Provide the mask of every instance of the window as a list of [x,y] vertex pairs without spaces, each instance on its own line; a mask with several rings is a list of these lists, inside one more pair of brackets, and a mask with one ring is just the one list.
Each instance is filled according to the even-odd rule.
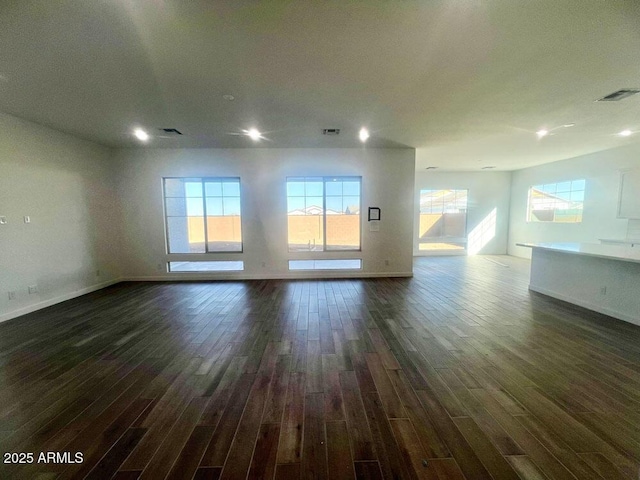
[[240,178],[164,178],[165,207],[168,253],[200,253],[223,252],[242,252],[240,188]]
[[288,241],[289,251],[313,251],[360,250],[361,223],[360,218],[361,205],[360,201],[361,177],[289,177],[287,181]]
[[169,270],[171,272],[211,272],[240,271],[244,270],[244,261],[177,261],[175,262],[168,262]]
[[467,240],[466,235],[468,190],[425,189],[420,191],[420,203],[419,236],[418,242],[420,251],[435,250],[465,250]]
[[362,268],[362,261],[359,259],[338,259],[330,260],[289,260],[289,270],[356,270]]
[[582,222],[585,187],[585,179],[532,186],[529,190],[528,201],[527,222],[535,222],[577,223]]

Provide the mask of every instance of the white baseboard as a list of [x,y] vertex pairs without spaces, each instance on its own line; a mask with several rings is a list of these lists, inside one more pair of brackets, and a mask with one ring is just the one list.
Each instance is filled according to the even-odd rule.
[[384,272],[378,273],[346,272],[320,271],[318,272],[309,271],[302,273],[260,274],[250,274],[224,275],[216,274],[216,276],[209,274],[173,273],[169,275],[153,276],[140,276],[124,277],[119,281],[127,281],[142,282],[147,281],[156,282],[161,281],[165,282],[184,281],[232,281],[255,280],[300,280],[311,279],[318,280],[372,278],[385,278],[412,277],[414,272]]
[[416,257],[431,257],[452,256],[467,256],[469,255],[467,250],[429,250],[427,251],[423,250],[421,251],[414,251],[413,256]]
[[120,279],[115,279],[88,287],[72,292],[47,300],[40,302],[0,315],[0,323],[47,307],[75,298],[107,287],[123,281]]
[[578,299],[554,292],[548,290],[540,287],[529,285],[529,290],[549,296],[596,312],[600,313],[640,326],[640,319],[629,314],[596,304],[590,302],[582,299]]

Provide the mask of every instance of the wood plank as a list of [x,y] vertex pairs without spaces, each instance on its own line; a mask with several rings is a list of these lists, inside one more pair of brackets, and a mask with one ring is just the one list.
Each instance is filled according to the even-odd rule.
[[519,415],[514,417],[522,424],[560,461],[575,475],[581,479],[591,479],[598,480],[600,476],[597,472],[586,463],[557,435],[546,429],[538,419],[531,415]]
[[280,433],[280,424],[268,423],[260,426],[258,437],[252,459],[251,465],[247,479],[269,479],[273,478],[276,470],[276,463],[279,437]]
[[506,458],[522,480],[547,480],[548,478],[536,465],[528,456],[507,456]]
[[342,393],[347,424],[353,455],[355,461],[364,460],[375,460],[378,458],[374,454],[372,437],[368,422],[365,413],[362,399],[355,374],[355,372],[345,371],[339,373]]
[[409,381],[402,370],[393,370],[388,372],[392,382],[396,390],[399,394],[409,418],[419,437],[428,458],[445,458],[451,456],[448,448],[443,439],[439,436],[436,428],[424,409],[414,390],[412,389]]
[[404,461],[411,466],[418,479],[432,480],[433,479],[437,480],[439,477],[433,466],[429,464],[426,453],[409,419],[392,419],[390,422],[396,439],[399,445]]
[[218,480],[220,477],[222,471],[222,467],[201,467],[197,469],[197,470],[192,480]]
[[383,406],[388,418],[406,418],[407,415],[388,375],[382,361],[377,353],[366,353],[365,358],[375,384],[375,390],[378,394],[383,404]]
[[140,478],[144,480],[162,478],[166,477],[194,429],[208,401],[207,397],[197,397],[192,399],[189,404],[178,419],[176,423],[166,435],[165,439],[144,470]]
[[277,465],[274,480],[300,480],[300,463],[294,463],[292,464],[287,464]]
[[327,448],[328,478],[339,480],[346,480],[354,478],[354,466],[350,448],[349,437],[346,422],[340,421],[326,422]]
[[381,470],[378,461],[361,461],[355,462],[355,466],[356,478],[359,480],[382,480],[383,478]]
[[214,434],[215,428],[211,426],[196,426],[181,451],[167,478],[169,480],[178,480],[184,478],[190,478],[194,476],[205,450]]
[[290,374],[289,370],[291,362],[291,355],[280,355],[277,361],[273,379],[269,393],[266,401],[264,415],[263,413],[262,423],[281,423],[286,401]]
[[339,374],[340,370],[339,358],[334,354],[322,355],[322,372],[324,399],[324,411],[325,421],[330,422],[345,420]]
[[491,476],[474,451],[467,441],[462,435],[442,405],[435,399],[433,395],[421,390],[417,392],[419,398],[423,406],[434,426],[438,434],[438,436],[442,438],[463,472],[467,477],[477,479],[489,479]]
[[[245,479],[251,465],[251,461],[260,428],[260,421],[262,417],[272,375],[273,371],[264,371],[258,375],[253,384],[234,438],[225,461],[221,479]],[[274,363],[271,368],[276,368]]]
[[324,424],[324,405],[322,393],[307,394],[305,398],[304,415],[304,432],[303,449],[301,461],[301,474],[304,478],[313,479],[328,479],[327,453],[326,440]]
[[128,430],[114,445],[105,456],[89,473],[85,478],[88,479],[100,479],[109,478],[115,474],[119,467],[139,442],[146,432],[146,428],[134,428]]
[[243,374],[240,379],[232,395],[232,401],[222,415],[207,449],[206,450],[201,461],[200,466],[223,466],[232,443],[253,383],[254,383],[256,374]]
[[584,453],[578,454],[584,461],[604,479],[619,480],[626,478],[610,460],[600,453],[595,452],[593,453]]
[[457,463],[454,458],[440,458],[436,459],[430,459],[429,464],[436,472],[439,478],[445,480],[465,480],[465,477]]
[[382,471],[385,478],[405,478],[412,479],[417,477],[404,461],[399,447],[396,441],[386,415],[382,406],[382,402],[376,392],[364,393],[363,398],[364,405],[371,431],[377,457]]
[[307,382],[306,389],[306,393],[323,393],[322,361],[321,350],[319,341],[307,341],[307,357],[306,378]]
[[289,463],[299,463],[301,459],[301,454],[302,434],[304,418],[304,400],[306,379],[304,373],[299,373],[295,372],[291,373],[282,423],[279,442],[277,462],[282,464]]
[[511,466],[500,453],[491,443],[488,438],[472,418],[466,417],[458,417],[453,419],[454,422],[480,459],[492,476],[496,478],[518,480],[518,476]]

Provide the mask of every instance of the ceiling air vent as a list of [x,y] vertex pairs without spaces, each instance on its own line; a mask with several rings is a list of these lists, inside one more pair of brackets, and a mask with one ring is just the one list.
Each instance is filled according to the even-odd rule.
[[323,135],[326,135],[335,136],[340,134],[340,129],[336,128],[330,128],[328,129],[323,129],[322,131]]
[[436,166],[429,166],[424,169],[426,170],[433,170],[439,168]]
[[480,169],[484,170],[494,169],[497,167],[493,166],[485,166]]
[[178,130],[174,128],[160,128],[159,130],[169,135],[182,135],[182,133]]
[[603,97],[596,101],[619,101],[636,94],[640,93],[640,89],[622,89],[617,91]]

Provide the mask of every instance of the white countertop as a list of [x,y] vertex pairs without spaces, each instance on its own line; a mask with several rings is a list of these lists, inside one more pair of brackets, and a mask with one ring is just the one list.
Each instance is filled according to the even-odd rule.
[[589,256],[628,262],[640,263],[640,249],[628,246],[616,245],[608,245],[585,243],[563,243],[550,242],[546,243],[517,243],[516,246],[526,247],[564,253]]
[[625,239],[600,239],[600,241],[613,243],[620,244],[640,244],[640,239],[627,238]]

